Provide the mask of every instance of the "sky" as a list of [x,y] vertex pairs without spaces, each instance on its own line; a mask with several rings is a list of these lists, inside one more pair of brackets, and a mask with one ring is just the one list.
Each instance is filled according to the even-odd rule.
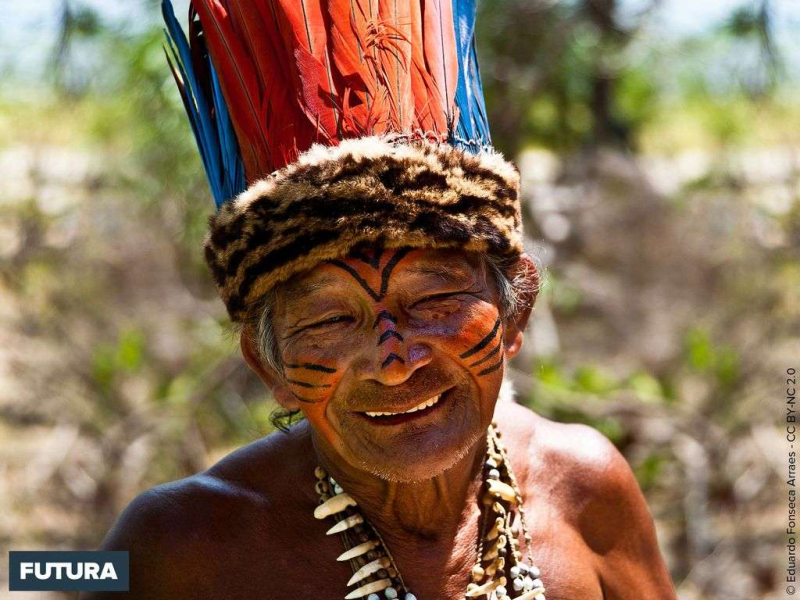
[[[0,0],[0,61],[0,75],[13,67],[14,72],[36,77],[40,72],[56,39],[58,20],[63,0]],[[736,8],[748,3],[744,0],[662,0],[661,6],[652,17],[649,32],[657,38],[671,39],[700,33],[720,23]],[[148,0],[69,0],[74,5],[85,5],[95,9],[104,21],[133,28],[150,24],[154,16],[145,9]],[[800,37],[797,33],[800,28],[800,0],[774,0],[774,4],[779,44],[789,56],[789,63],[800,70]],[[623,11],[633,13],[649,4],[650,0],[620,0]],[[173,0],[177,15],[185,15],[189,0]]]

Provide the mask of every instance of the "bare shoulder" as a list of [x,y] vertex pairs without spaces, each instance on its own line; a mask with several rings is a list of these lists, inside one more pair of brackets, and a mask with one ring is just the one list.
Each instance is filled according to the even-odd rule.
[[622,508],[646,510],[642,493],[627,461],[611,441],[594,428],[583,424],[561,423],[545,418],[522,406],[514,404],[503,407],[498,419],[501,428],[517,447],[525,448],[522,453],[516,453],[522,461],[518,468],[524,481],[535,482],[540,491],[546,488],[554,504],[565,507],[565,514],[576,520],[573,524],[590,537],[587,541],[601,543],[601,539],[593,539],[603,533],[594,526],[589,528],[584,521],[602,516],[617,521]]
[[[163,599],[184,597],[204,587],[213,588],[214,565],[239,548],[251,547],[250,540],[257,536],[261,543],[268,544],[271,536],[271,518],[277,498],[285,499],[283,487],[297,490],[280,473],[292,467],[281,460],[292,460],[288,455],[297,438],[278,433],[258,440],[230,454],[206,471],[180,480],[159,485],[140,494],[123,510],[103,541],[102,549],[130,551],[130,593],[122,597]],[[84,598],[97,600],[103,596],[97,595]]]
[[615,478],[630,474],[628,463],[609,439],[592,427],[582,424],[557,422],[546,418],[521,405],[514,403],[504,403],[498,406],[496,417],[501,430],[518,447],[524,447],[525,471],[536,472],[545,469],[550,472],[550,477],[557,476],[561,484],[571,482],[583,492],[586,485],[603,487],[602,483],[613,483]]
[[498,411],[498,422],[505,435],[507,429],[510,444],[524,448],[524,452],[516,452],[517,462],[514,466],[520,473],[521,485],[547,496],[548,503],[556,509],[566,524],[578,532],[597,560],[596,568],[602,582],[605,597],[619,599],[636,598],[675,599],[674,591],[658,546],[653,519],[637,481],[627,461],[609,439],[592,427],[582,424],[564,424],[547,419],[520,405],[507,405]]

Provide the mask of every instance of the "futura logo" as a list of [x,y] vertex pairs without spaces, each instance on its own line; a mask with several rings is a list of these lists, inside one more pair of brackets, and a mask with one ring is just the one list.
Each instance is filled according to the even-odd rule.
[[104,563],[90,562],[20,562],[20,578],[24,580],[33,577],[40,580],[61,579],[77,580],[82,579],[108,579],[119,580],[113,563],[109,562]]
[[11,551],[9,563],[10,568],[9,591],[129,591],[129,552],[119,551]]

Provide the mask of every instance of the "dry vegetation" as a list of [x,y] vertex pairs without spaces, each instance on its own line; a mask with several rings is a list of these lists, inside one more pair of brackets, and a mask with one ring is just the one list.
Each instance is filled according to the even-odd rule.
[[[522,110],[555,90],[552,73],[537,72],[513,82],[488,80],[489,107],[530,117],[516,140],[506,118],[498,125],[500,145],[517,153],[524,180],[527,232],[545,277],[527,344],[511,373],[520,401],[555,419],[590,423],[611,438],[632,464],[656,519],[660,540],[682,600],[782,598],[785,450],[780,424],[782,372],[800,356],[800,156],[798,114],[785,87],[756,98],[701,102],[697,98],[644,115],[641,110],[627,113],[627,129],[586,127],[568,132],[568,142],[537,124],[548,109]],[[269,432],[270,399],[242,362],[202,262],[200,243],[211,204],[179,105],[160,59],[158,31],[111,42],[110,56],[122,66],[104,90],[90,89],[77,96],[59,88],[32,102],[8,101],[0,107],[0,176],[4,219],[0,223],[0,548],[93,548],[121,509],[140,490],[202,470],[230,450]],[[485,35],[491,45],[487,74],[525,63],[493,36],[490,14]],[[570,97],[571,114],[602,115],[602,107]],[[527,9],[507,0],[508,19],[525,17]],[[607,32],[607,45],[623,43]]]

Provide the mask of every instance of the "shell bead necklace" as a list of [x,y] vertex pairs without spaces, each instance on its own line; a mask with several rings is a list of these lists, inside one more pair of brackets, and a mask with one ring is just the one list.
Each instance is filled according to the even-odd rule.
[[[546,600],[539,569],[533,564],[531,549],[532,541],[527,527],[521,494],[495,422],[487,430],[487,454],[484,466],[484,481],[481,500],[482,510],[476,562],[471,571],[471,582],[462,598],[468,599],[505,600]],[[345,596],[345,600],[364,598],[368,600],[418,600],[405,583],[389,550],[376,529],[364,518],[355,501],[322,467],[317,467],[315,488],[319,496],[319,503],[313,514],[318,519],[334,518],[335,524],[327,531],[327,535],[339,535],[346,549],[336,560],[349,562],[353,573],[346,585],[355,587]],[[521,531],[527,560],[517,539]]]

